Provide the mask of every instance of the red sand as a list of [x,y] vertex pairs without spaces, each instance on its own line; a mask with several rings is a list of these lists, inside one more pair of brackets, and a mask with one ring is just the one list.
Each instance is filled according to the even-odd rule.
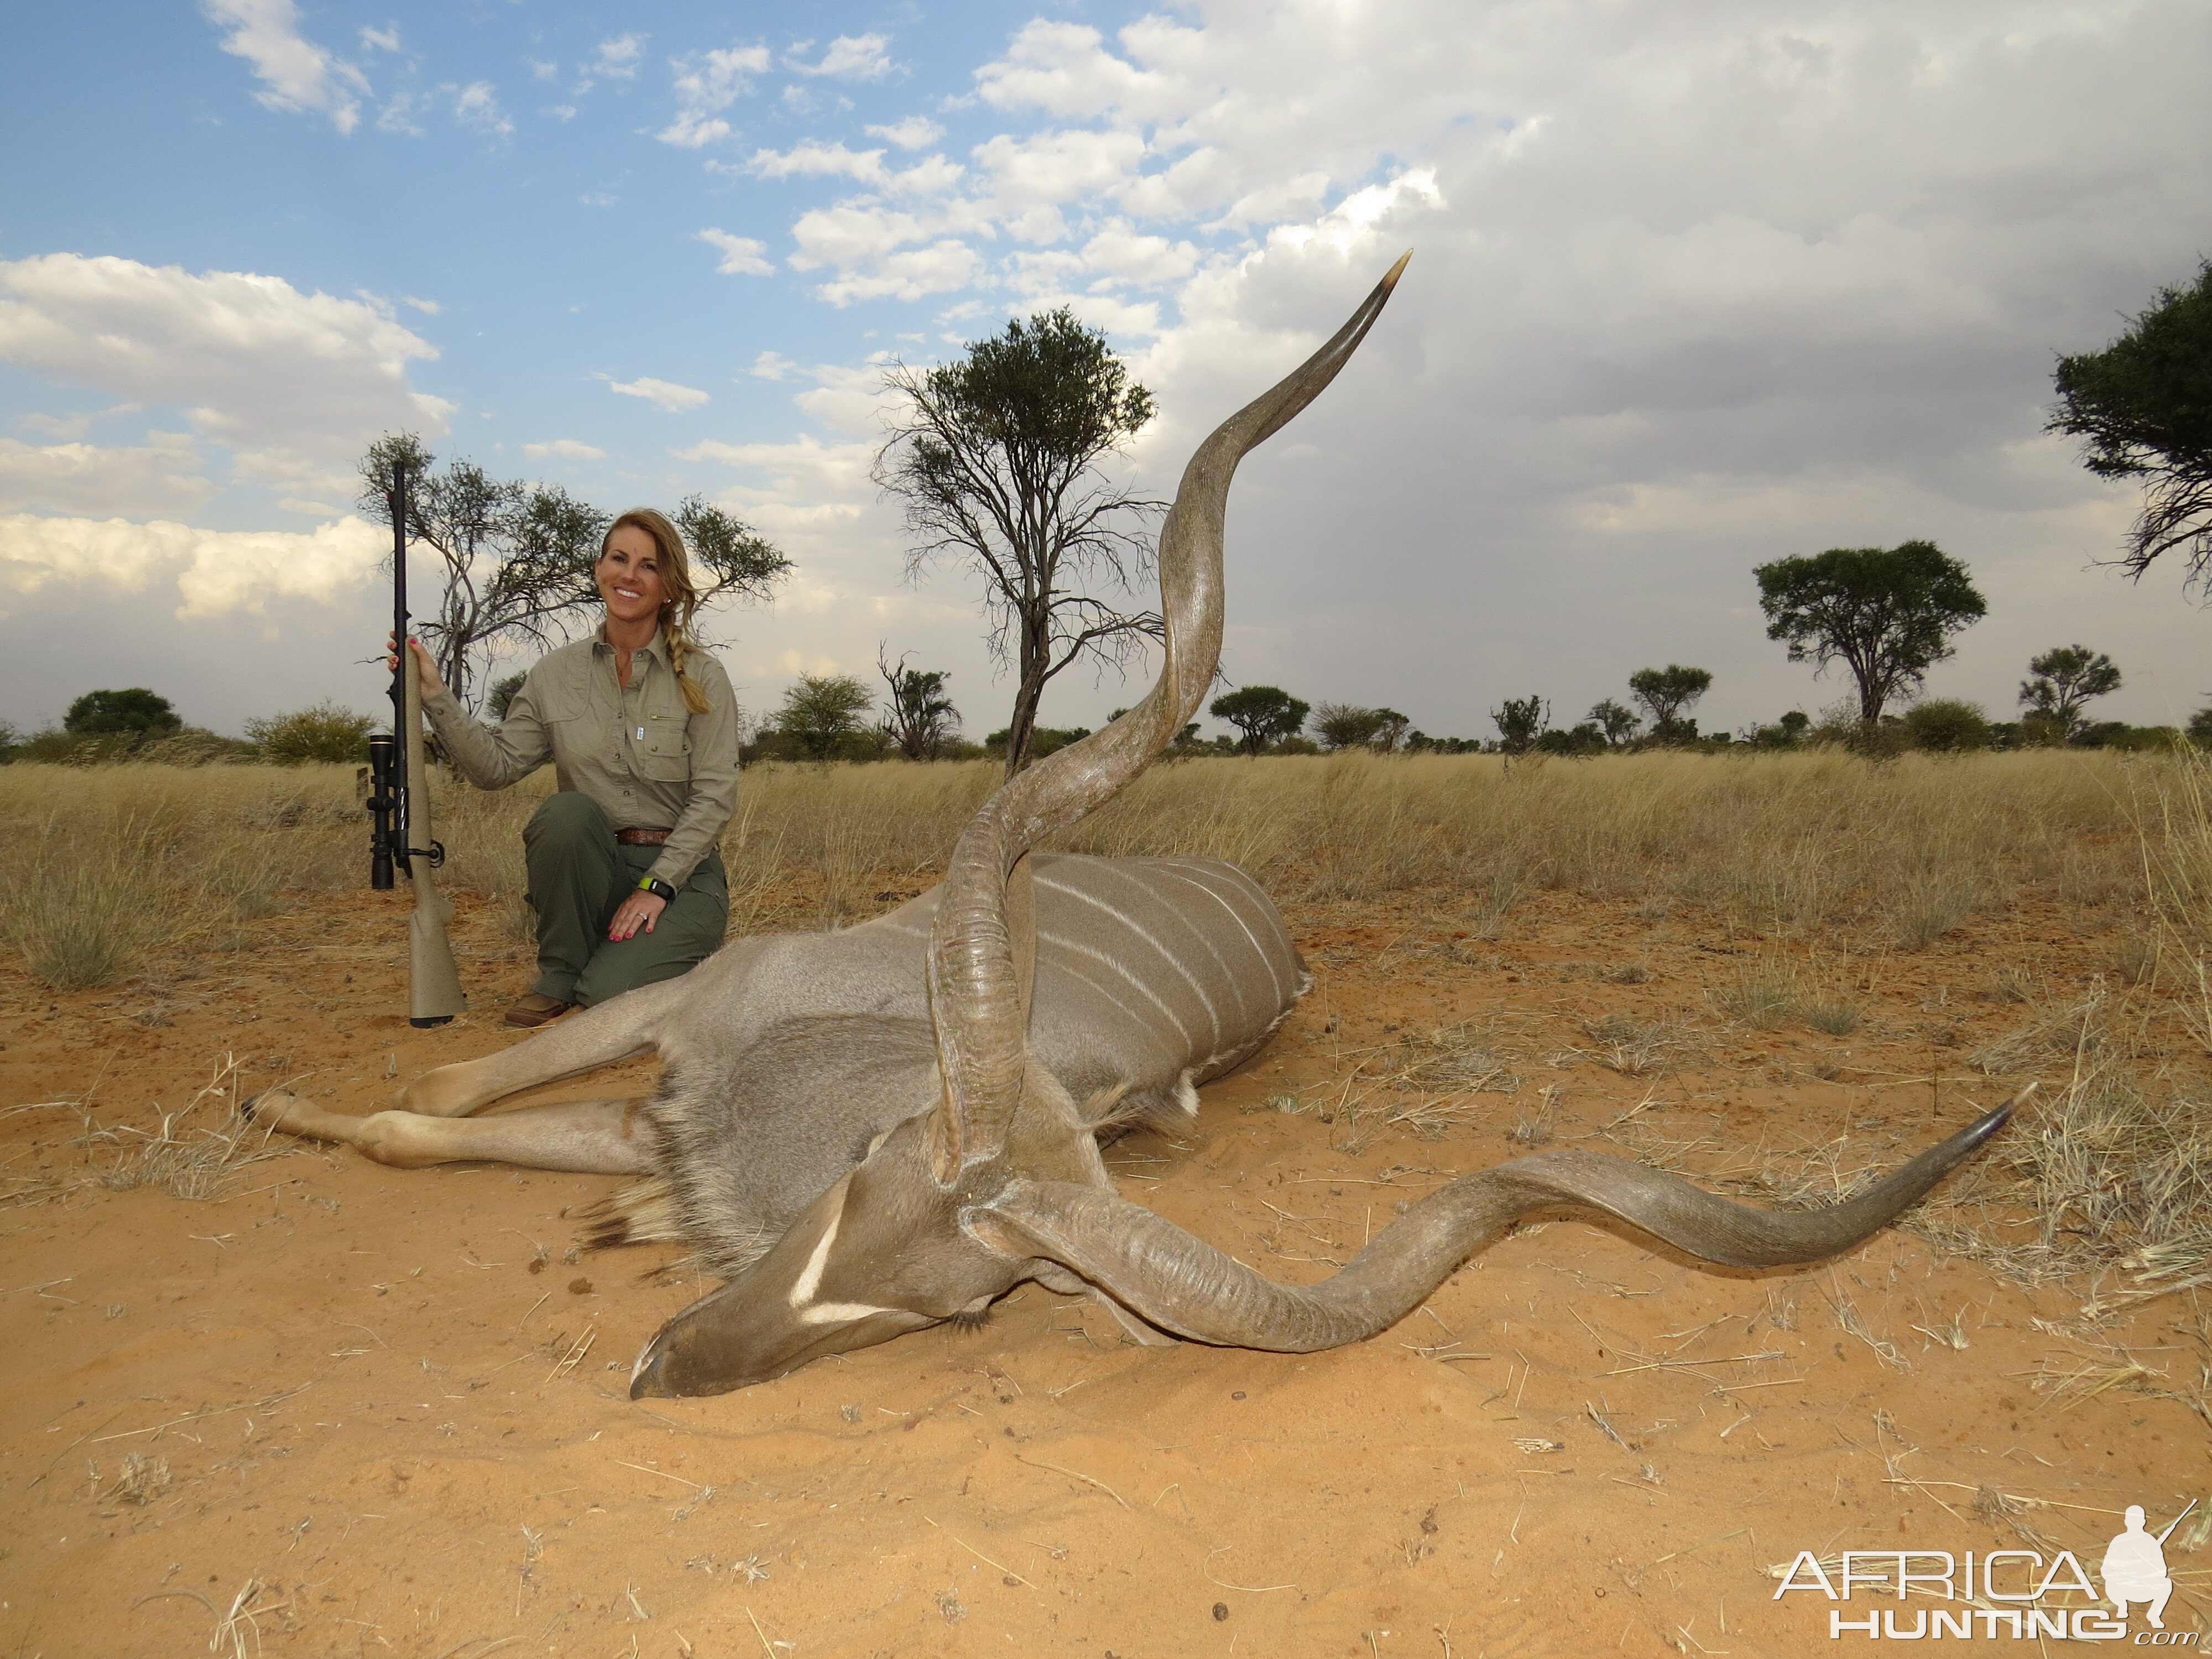
[[[1400,1328],[1368,1344],[1310,1357],[1129,1346],[1103,1312],[1026,1286],[979,1333],[938,1328],[718,1400],[632,1405],[623,1389],[636,1350],[699,1286],[640,1284],[659,1254],[572,1256],[573,1215],[610,1182],[489,1167],[389,1171],[348,1152],[307,1151],[252,1165],[238,1193],[211,1203],[96,1184],[112,1149],[80,1146],[83,1119],[149,1127],[233,1054],[247,1091],[306,1073],[300,1091],[349,1111],[386,1104],[398,1076],[513,1041],[485,1015],[422,1034],[401,1018],[398,913],[365,896],[274,919],[252,949],[191,977],[63,996],[1,971],[0,1121],[0,1653],[172,1656],[214,1650],[473,1659],[492,1653],[663,1656],[959,1654],[1473,1656],[1837,1652],[1819,1593],[1776,1594],[1767,1567],[1804,1551],[2070,1549],[2094,1570],[2127,1504],[2147,1505],[2154,1531],[2212,1485],[2204,1420],[2180,1400],[2208,1360],[2203,1306],[2172,1296],[2096,1329],[2077,1321],[2081,1291],[2027,1293],[1894,1231],[1834,1265],[1755,1274],[1701,1267],[1579,1218],[1525,1225],[1479,1255]],[[1558,1088],[1557,1144],[1574,1145],[1632,1107],[1671,1139],[1788,1146],[1851,1133],[1855,1158],[1898,1161],[1997,1099],[1963,1057],[2021,1014],[1984,993],[2007,965],[2065,986],[2106,967],[2112,943],[2027,913],[1872,966],[1869,1024],[1850,1037],[1729,1027],[1710,1002],[1742,959],[1719,925],[1550,895],[1516,915],[1504,940],[1467,941],[1431,902],[1306,908],[1292,918],[1318,986],[1267,1054],[1206,1091],[1200,1121],[1181,1141],[1133,1136],[1109,1156],[1127,1193],[1283,1279],[1312,1279],[1442,1179],[1520,1152],[1504,1132]],[[1486,1016],[1522,1084],[1440,1139],[1255,1109],[1288,1089],[1340,1082],[1390,1033]],[[1576,1056],[1588,1019],[1679,1016],[1697,1032],[1687,1069],[1632,1079]],[[495,1011],[524,980],[518,957],[465,902],[464,972],[478,1009]],[[2169,1631],[2201,1631],[2212,1562],[2171,1540]],[[2083,1401],[2032,1387],[2037,1376],[2136,1364],[2148,1375]],[[2022,1514],[2043,1544],[1974,1506],[1981,1488],[2052,1504]],[[613,1093],[604,1074],[534,1097]],[[1635,985],[1601,976],[1632,961],[1655,975]],[[1859,1590],[1845,1616],[1898,1607]]]

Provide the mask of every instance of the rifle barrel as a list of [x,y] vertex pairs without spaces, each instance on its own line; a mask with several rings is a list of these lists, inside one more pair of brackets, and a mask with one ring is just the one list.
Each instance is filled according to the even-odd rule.
[[2197,1506],[2197,1500],[2192,1498],[2184,1510],[2165,1530],[2155,1536],[2161,1547],[2167,1538],[2194,1508]]

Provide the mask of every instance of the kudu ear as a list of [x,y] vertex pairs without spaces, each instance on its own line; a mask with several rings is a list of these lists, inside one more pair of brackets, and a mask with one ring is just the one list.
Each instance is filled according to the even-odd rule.
[[1565,1204],[1609,1212],[1705,1261],[1754,1267],[1820,1261],[1851,1249],[1900,1214],[2002,1126],[2026,1092],[1924,1152],[1856,1198],[1828,1209],[1792,1212],[1765,1212],[1726,1201],[1678,1177],[1630,1161],[1575,1151],[1542,1153],[1456,1179],[1431,1194],[1374,1239],[1339,1273],[1315,1286],[1279,1285],[1152,1212],[1097,1187],[1065,1182],[1016,1180],[960,1217],[969,1233],[995,1250],[1057,1261],[1105,1291],[1152,1324],[1199,1341],[1281,1352],[1310,1352],[1373,1336],[1413,1310],[1490,1235],[1522,1214]]

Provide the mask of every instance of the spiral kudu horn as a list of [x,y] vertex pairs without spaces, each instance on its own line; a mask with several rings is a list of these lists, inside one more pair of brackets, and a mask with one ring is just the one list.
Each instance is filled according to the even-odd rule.
[[1194,453],[1162,531],[1158,558],[1164,627],[1164,665],[1157,684],[1133,708],[1093,735],[1053,754],[1001,787],[968,824],[951,854],[935,915],[929,955],[929,986],[943,1091],[930,1123],[930,1163],[935,1179],[950,1188],[963,1166],[998,1157],[1020,1097],[1026,1057],[1018,977],[1006,916],[1006,881],[1016,863],[1041,839],[1081,819],[1139,776],[1197,711],[1216,670],[1222,632],[1221,559],[1226,498],[1236,468],[1245,453],[1290,421],[1331,382],[1376,319],[1412,254],[1402,255],[1342,328],[1299,368],[1218,427]]
[[1153,1324],[1199,1341],[1281,1352],[1311,1352],[1361,1340],[1384,1330],[1414,1309],[1493,1231],[1526,1212],[1563,1203],[1607,1212],[1705,1260],[1750,1267],[1822,1260],[1855,1246],[1909,1206],[2004,1123],[2021,1096],[1917,1158],[1854,1200],[1826,1209],[1790,1213],[1759,1211],[1717,1198],[1681,1179],[1636,1163],[1572,1150],[1539,1154],[1455,1179],[1413,1206],[1333,1277],[1309,1288],[1277,1285],[1149,1211],[1094,1186],[1017,1179],[963,1218],[972,1232],[1003,1251],[1049,1259],[1068,1267]]

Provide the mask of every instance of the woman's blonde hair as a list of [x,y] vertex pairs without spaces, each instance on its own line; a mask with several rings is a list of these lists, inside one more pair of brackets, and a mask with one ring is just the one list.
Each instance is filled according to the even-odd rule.
[[690,571],[686,547],[680,531],[665,515],[652,508],[635,508],[623,513],[611,524],[602,542],[600,556],[605,557],[615,532],[629,526],[642,529],[654,539],[659,553],[659,574],[666,596],[660,609],[659,623],[686,707],[694,714],[706,714],[711,706],[706,694],[685,672],[686,661],[701,648],[690,629],[700,599]]

